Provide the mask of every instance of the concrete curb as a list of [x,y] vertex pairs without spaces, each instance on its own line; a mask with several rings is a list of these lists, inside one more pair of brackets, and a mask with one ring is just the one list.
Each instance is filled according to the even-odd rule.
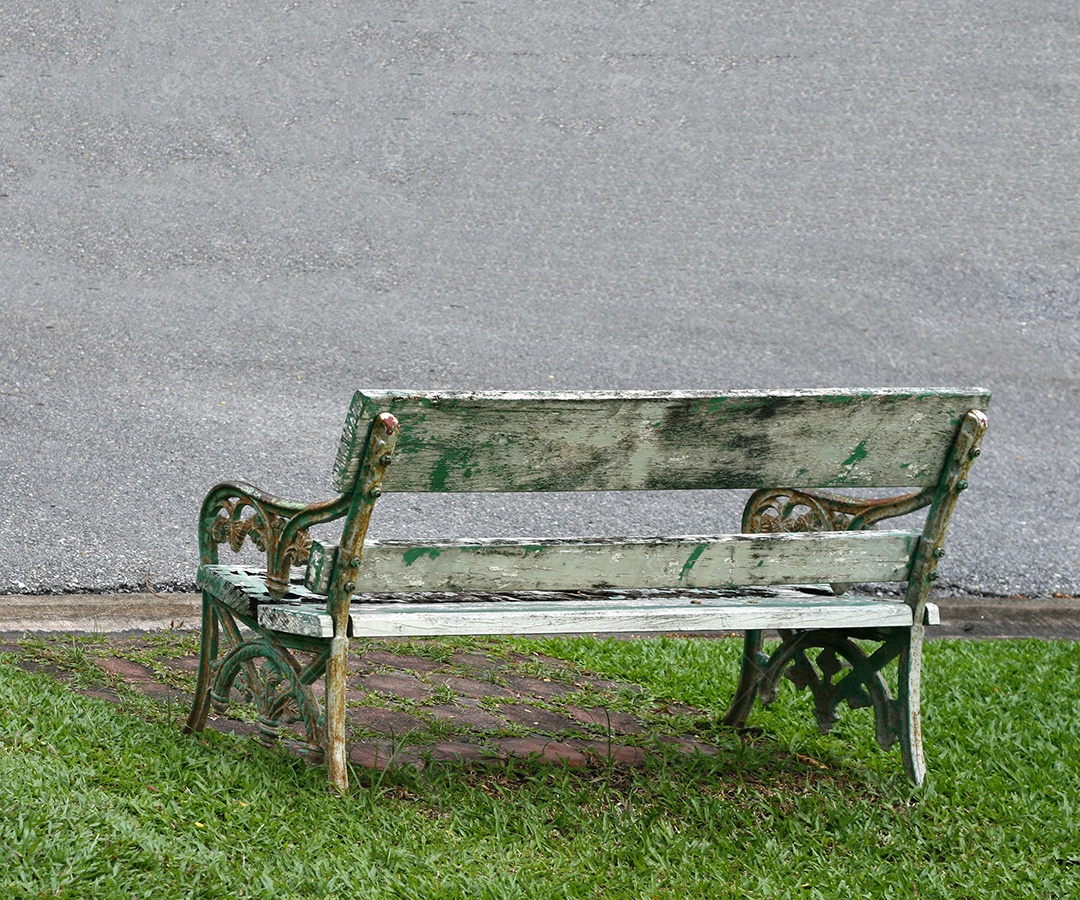
[[[201,613],[200,595],[192,593],[160,594],[130,594],[0,595],[0,633],[8,634],[26,632],[110,633],[172,629],[190,630],[199,628]],[[1026,599],[1012,598],[960,597],[935,599],[941,611],[942,625],[929,630],[932,638],[960,637],[978,639],[1017,637],[1080,640],[1080,597]]]
[[0,595],[0,633],[34,632],[39,633],[110,633],[175,629],[197,629],[201,622],[201,596],[194,593],[150,594],[118,593],[112,594],[11,595]]

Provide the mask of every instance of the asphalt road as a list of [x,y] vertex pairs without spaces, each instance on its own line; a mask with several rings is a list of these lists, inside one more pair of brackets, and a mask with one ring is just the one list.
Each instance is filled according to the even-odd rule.
[[[203,492],[218,479],[237,476],[298,500],[323,498],[347,400],[355,388],[659,389],[981,385],[994,391],[988,440],[957,513],[940,584],[956,594],[1080,595],[1080,371],[1080,14],[1073,0],[879,4],[870,9],[802,2],[395,2],[349,4],[15,2],[0,17],[0,593],[191,589],[196,555],[194,518]],[[377,533],[573,533],[610,527],[629,533],[734,528],[737,504],[699,496],[554,498],[479,508],[467,500],[384,503]]]

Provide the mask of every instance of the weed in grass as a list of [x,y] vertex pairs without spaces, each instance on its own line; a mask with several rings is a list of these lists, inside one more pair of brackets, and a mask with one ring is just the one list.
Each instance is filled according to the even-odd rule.
[[435,639],[429,640],[417,639],[413,640],[386,642],[384,649],[395,653],[448,664],[452,659],[456,648],[449,641],[442,639]]
[[453,704],[457,701],[458,695],[449,685],[444,684],[434,686],[433,690],[425,705],[430,705]]
[[346,707],[350,709],[373,708],[390,708],[392,699],[388,695],[374,691],[360,691],[354,693],[346,698]]

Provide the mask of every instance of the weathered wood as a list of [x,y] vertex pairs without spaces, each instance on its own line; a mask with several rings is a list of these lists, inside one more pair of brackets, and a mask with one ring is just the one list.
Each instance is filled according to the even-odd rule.
[[918,533],[902,531],[693,536],[668,539],[574,539],[555,541],[478,541],[454,544],[442,542],[368,542],[355,577],[356,590],[363,592],[470,590],[491,591],[522,590],[575,590],[584,587],[637,588],[700,588],[840,582],[892,582],[905,580],[918,540]]
[[[325,749],[331,783],[343,791],[347,784],[344,741],[346,656],[349,636],[747,631],[739,689],[725,722],[741,726],[756,698],[768,703],[784,675],[812,692],[819,727],[830,728],[841,706],[873,706],[879,741],[885,748],[900,740],[907,772],[918,783],[925,773],[920,733],[919,674],[923,626],[937,623],[937,609],[926,601],[950,515],[985,426],[985,390],[564,394],[356,393],[344,430],[333,476],[341,497],[313,505],[284,501],[238,483],[212,489],[201,512],[199,584],[204,590],[202,661],[188,730],[203,728],[210,700],[220,708],[238,675],[260,702],[259,733],[275,735],[278,715],[291,702],[300,712],[315,750]],[[651,538],[410,542],[365,541],[372,510],[381,491],[512,491],[703,489],[757,489],[743,528],[766,533]],[[909,581],[904,600],[834,594],[813,584]],[[218,544],[239,548],[246,538],[267,552],[267,571],[217,564]],[[869,501],[798,490],[842,487],[904,488],[905,496]],[[912,512],[930,504],[922,531],[863,531],[877,521]],[[310,540],[309,526],[343,517],[340,546]],[[309,685],[326,671],[325,715],[320,715]],[[898,660],[899,696],[893,700],[882,674]],[[780,632],[781,644],[767,656],[760,641],[764,630]],[[288,647],[315,652],[308,669],[297,666]],[[289,566],[307,563],[306,586],[289,578]],[[231,647],[219,655],[219,633]]]
[[268,603],[257,607],[257,618],[260,626],[271,631],[300,635],[316,638],[333,638],[334,627],[333,619],[326,610],[325,603]]
[[329,593],[333,574],[338,552],[338,544],[325,544],[313,539],[311,546],[305,574],[305,587],[314,593],[325,595]]
[[[771,598],[757,593],[732,596],[710,596],[707,592],[671,597],[624,599],[599,596],[595,599],[547,602],[542,600],[492,598],[484,602],[403,603],[354,603],[350,614],[353,637],[457,635],[698,632],[703,631],[742,631],[747,629],[912,627],[911,610],[902,601],[856,596],[831,597],[777,589]],[[259,606],[259,623],[265,628],[315,636],[332,631],[332,623],[324,608],[309,604]],[[936,606],[929,613],[936,622]]]
[[477,603],[393,604],[357,604],[352,607],[352,636],[415,636],[439,634],[569,634],[721,631],[743,631],[747,629],[900,628],[912,627],[912,611],[905,603],[857,596],[830,597],[780,590],[772,599],[755,595],[727,597],[688,596],[681,600],[599,600],[581,603],[530,601]]
[[799,487],[922,487],[934,484],[961,419],[969,409],[984,407],[990,397],[981,388],[962,391],[936,390],[737,392],[721,395],[700,392],[666,393],[497,394],[357,392],[348,415],[334,470],[334,488],[347,492],[355,482],[370,421],[377,412],[391,412],[402,424],[396,461],[384,479],[383,491],[545,491]]

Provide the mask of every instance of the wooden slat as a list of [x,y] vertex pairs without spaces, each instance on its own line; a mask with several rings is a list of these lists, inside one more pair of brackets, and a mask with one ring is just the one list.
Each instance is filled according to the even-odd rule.
[[380,411],[392,412],[402,425],[394,461],[382,485],[383,491],[537,491],[796,487],[924,487],[935,483],[961,419],[969,409],[985,409],[990,394],[978,388],[955,390],[797,391],[788,392],[586,393],[574,394],[357,392],[348,415],[334,472],[334,488],[347,492],[353,485],[370,421]]
[[[731,596],[708,596],[707,592],[688,592],[681,596],[638,597],[631,599],[604,597],[549,601],[493,596],[478,602],[397,603],[388,601],[356,603],[351,610],[351,628],[354,637],[580,633],[624,633],[767,630],[774,629],[911,627],[913,611],[900,600],[845,595],[841,597],[815,596],[795,590],[773,589],[767,597],[761,592]],[[267,629],[315,637],[331,637],[334,624],[325,607],[309,603],[259,605],[258,623]],[[938,608],[931,603],[926,609],[926,625],[939,624]]]
[[361,592],[561,590],[569,591],[594,588],[654,589],[659,588],[707,588],[828,582],[892,582],[905,580],[919,537],[914,531],[864,531],[750,535],[693,536],[665,539],[571,540],[533,542],[517,541],[474,541],[463,543],[371,542],[365,547],[354,585]]
[[[751,629],[854,627],[909,627],[912,623],[911,609],[900,600],[848,595],[833,597],[824,592],[786,588],[750,588],[734,591],[689,590],[483,593],[359,594],[351,607],[351,626],[355,636],[622,632],[735,631]],[[284,602],[271,603],[261,571],[233,566],[202,566],[197,581],[236,612],[256,616],[262,628],[329,640],[334,625],[323,599],[294,583]],[[938,607],[927,604],[925,625],[939,624]]]
[[267,603],[258,607],[257,618],[260,626],[270,630],[311,637],[328,639],[333,637],[333,618],[327,611],[326,604],[306,603]]
[[[229,608],[244,615],[254,615],[257,607],[271,600],[265,581],[265,570],[241,566],[219,565],[204,565],[199,567],[196,578],[197,586],[209,592]],[[310,591],[298,582],[293,582],[286,596],[289,603],[304,603],[325,610],[326,598]]]
[[697,596],[628,601],[604,600],[553,603],[518,601],[479,603],[396,604],[355,604],[351,609],[352,634],[357,637],[492,634],[656,633],[706,631],[740,631],[750,629],[911,627],[912,611],[903,602],[865,597],[815,597],[788,590],[766,599],[758,595],[712,598]]

